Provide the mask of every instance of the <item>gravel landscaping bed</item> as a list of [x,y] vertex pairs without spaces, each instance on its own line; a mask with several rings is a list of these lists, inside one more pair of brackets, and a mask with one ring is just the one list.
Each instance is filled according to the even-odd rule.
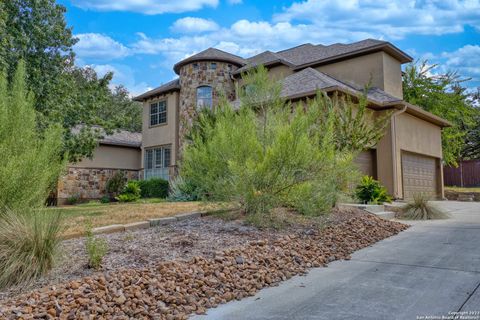
[[333,260],[348,259],[352,252],[404,230],[407,226],[398,222],[386,221],[357,209],[332,215],[327,228],[296,227],[277,232],[259,230],[236,221],[227,222],[211,217],[177,222],[171,225],[132,232],[104,235],[109,245],[109,252],[105,259],[103,272],[94,272],[85,268],[86,262],[83,239],[63,241],[64,261],[47,277],[33,284],[28,288],[13,288],[0,299],[0,318],[15,319],[51,318],[70,319],[87,319],[91,316],[100,319],[186,319],[190,313],[204,313],[207,309],[232,300],[250,296],[263,287],[276,284],[297,274],[304,274],[309,268],[324,266]]

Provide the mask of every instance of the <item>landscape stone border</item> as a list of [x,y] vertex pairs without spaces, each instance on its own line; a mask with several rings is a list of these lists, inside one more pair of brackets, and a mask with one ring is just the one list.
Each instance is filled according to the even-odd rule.
[[[217,211],[193,211],[195,212],[190,212],[178,214],[174,216],[163,217],[157,218],[148,219],[144,221],[133,222],[126,224],[115,224],[93,228],[91,232],[95,235],[104,234],[108,234],[120,232],[130,231],[166,225],[179,221],[198,218],[215,213]],[[82,233],[75,233],[61,237],[64,239],[69,239],[78,238],[86,235]]]

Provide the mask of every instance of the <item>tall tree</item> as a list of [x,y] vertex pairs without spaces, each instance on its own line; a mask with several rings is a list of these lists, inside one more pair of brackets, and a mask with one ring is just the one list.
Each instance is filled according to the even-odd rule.
[[445,163],[449,165],[456,165],[458,160],[462,155],[462,151],[466,145],[466,137],[468,132],[475,126],[479,111],[473,105],[466,89],[461,83],[469,79],[462,79],[457,72],[450,72],[440,75],[435,75],[434,70],[438,65],[428,65],[428,61],[422,61],[407,66],[403,78],[403,91],[405,100],[447,120],[452,123],[452,127],[445,128],[442,133],[443,154]]
[[[72,47],[78,40],[72,36],[72,28],[67,26],[64,15],[67,10],[53,0],[11,0],[0,3],[0,70],[4,70],[10,80],[20,59],[25,60],[27,88],[35,95],[35,108],[39,113],[37,120],[38,128],[43,130],[53,124],[60,124],[64,130],[63,140],[64,154],[68,154],[71,161],[76,161],[86,156],[92,156],[99,133],[91,128],[97,125],[104,127],[108,133],[117,128],[138,129],[141,123],[138,112],[126,112],[129,106],[133,111],[137,105],[129,99],[126,90],[112,92],[110,88],[111,72],[99,78],[92,68],[79,68],[74,65],[74,53]],[[81,135],[72,134],[72,129],[80,125],[84,128]],[[107,117],[104,109],[109,109],[115,117]]]
[[476,88],[478,89],[470,95],[471,104],[479,110],[475,116],[474,120],[475,124],[467,131],[465,145],[461,153],[463,159],[480,159],[480,88]]

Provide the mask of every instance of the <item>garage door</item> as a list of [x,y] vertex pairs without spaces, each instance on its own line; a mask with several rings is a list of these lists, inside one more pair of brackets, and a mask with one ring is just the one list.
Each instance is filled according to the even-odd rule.
[[423,193],[435,199],[438,195],[438,179],[437,160],[432,157],[404,152],[402,155],[402,165],[403,187],[403,191],[404,199],[409,199],[413,198],[414,194]]
[[364,151],[363,152],[359,154],[355,160],[355,162],[359,168],[362,173],[362,174],[371,176],[375,178],[376,180],[376,154],[374,149],[370,150]]

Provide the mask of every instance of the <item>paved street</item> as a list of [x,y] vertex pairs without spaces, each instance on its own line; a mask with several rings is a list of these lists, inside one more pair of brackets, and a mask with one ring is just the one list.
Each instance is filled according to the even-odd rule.
[[351,261],[337,261],[330,264],[328,268],[313,269],[307,276],[293,278],[284,282],[280,286],[261,290],[256,296],[222,305],[215,309],[208,310],[208,316],[198,316],[193,319],[377,319],[415,319],[419,316],[439,316],[458,311],[480,311],[480,203],[444,202],[437,202],[450,213],[451,219],[425,222],[415,222],[411,228],[401,234],[384,240],[371,247],[363,249],[353,254]]

